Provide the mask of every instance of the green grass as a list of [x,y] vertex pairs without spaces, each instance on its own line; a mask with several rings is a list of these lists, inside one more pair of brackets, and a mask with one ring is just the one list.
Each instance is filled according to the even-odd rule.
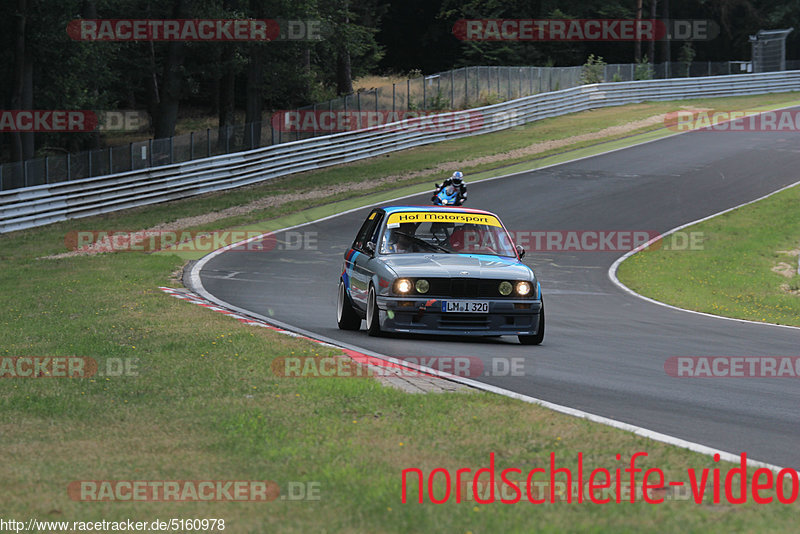
[[[185,262],[176,254],[122,253],[48,260],[38,258],[65,250],[65,234],[82,229],[137,229],[242,203],[281,191],[307,190],[321,184],[366,180],[381,174],[423,170],[444,161],[501,151],[545,136],[566,136],[649,115],[679,103],[639,105],[554,119],[535,128],[471,138],[281,180],[273,184],[54,225],[0,236],[0,303],[0,356],[86,356],[100,361],[136,358],[137,375],[67,379],[0,379],[0,433],[6,460],[0,467],[4,517],[76,521],[171,518],[225,518],[227,532],[396,532],[577,531],[601,532],[664,531],[794,531],[798,506],[745,504],[741,506],[675,501],[658,505],[626,504],[477,505],[473,503],[402,504],[400,472],[406,468],[483,468],[494,451],[498,469],[544,467],[551,451],[557,454],[558,465],[575,469],[578,452],[586,454],[585,469],[620,467],[615,454],[627,458],[639,450],[650,454],[639,466],[661,468],[670,480],[688,482],[686,470],[717,466],[710,458],[500,396],[481,393],[410,395],[385,387],[372,379],[293,379],[276,377],[269,368],[272,360],[292,355],[336,355],[336,350],[245,324],[166,295],[157,286],[177,286],[170,278]],[[256,503],[181,503],[79,502],[69,499],[66,487],[75,480],[272,480],[286,493],[291,483],[318,483],[319,501]],[[411,180],[373,191],[342,194],[333,199],[304,201],[220,221],[213,228],[244,224],[283,227],[421,186]],[[719,103],[721,108],[790,100],[790,94]],[[429,186],[433,175],[415,180]],[[544,158],[527,165],[543,165]]]
[[[781,286],[796,290],[800,288],[800,277],[797,273],[798,258],[782,252],[800,248],[800,216],[797,207],[800,197],[800,188],[794,187],[759,201],[682,230],[687,233],[696,232],[703,237],[698,250],[649,250],[634,255],[620,265],[618,278],[630,288],[646,296],[680,307],[723,316],[763,322],[800,326],[800,295],[787,293]],[[789,279],[771,270],[780,262],[788,263],[794,274]]]

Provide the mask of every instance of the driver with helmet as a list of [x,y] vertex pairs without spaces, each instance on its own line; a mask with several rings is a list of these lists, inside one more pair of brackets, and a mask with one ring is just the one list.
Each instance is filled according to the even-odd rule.
[[455,205],[460,206],[467,198],[467,189],[466,184],[463,179],[463,173],[460,171],[456,171],[439,186],[435,190],[430,201],[435,202],[437,195],[444,189],[450,187],[454,188],[459,191]]

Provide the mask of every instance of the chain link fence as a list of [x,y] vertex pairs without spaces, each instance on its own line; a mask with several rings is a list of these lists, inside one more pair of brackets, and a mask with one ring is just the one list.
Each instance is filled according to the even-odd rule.
[[[0,165],[0,191],[125,172],[242,151],[329,134],[331,131],[281,131],[270,118],[265,121],[202,131],[161,139],[154,139],[73,154],[56,155]],[[483,106],[540,93],[580,86],[583,67],[481,67],[462,68],[411,79],[404,82],[362,91],[322,103],[304,107],[297,111],[328,112],[354,112],[377,111],[389,112],[457,110]],[[750,62],[694,62],[690,64],[675,62],[650,66],[631,64],[604,65],[603,76],[605,82],[630,81],[640,78],[698,77],[753,72]],[[786,68],[790,70],[800,68],[800,61],[786,61]]]

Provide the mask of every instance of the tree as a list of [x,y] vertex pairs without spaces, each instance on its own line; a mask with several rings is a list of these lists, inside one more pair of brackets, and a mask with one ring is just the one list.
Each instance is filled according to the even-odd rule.
[[[183,41],[169,41],[167,45],[167,52],[162,75],[162,84],[158,95],[157,112],[153,118],[154,132],[154,138],[166,138],[174,135],[182,93],[184,76],[183,67],[185,45]],[[173,0],[172,19],[183,19],[190,18],[188,6],[185,0]]]
[[369,72],[376,67],[383,53],[375,38],[380,19],[388,5],[381,0],[365,0],[353,4],[350,0],[329,0],[320,6],[320,12],[328,27],[326,39],[319,44],[318,53],[332,63],[335,67],[332,78],[335,83],[337,93],[341,95],[352,93],[352,79]]

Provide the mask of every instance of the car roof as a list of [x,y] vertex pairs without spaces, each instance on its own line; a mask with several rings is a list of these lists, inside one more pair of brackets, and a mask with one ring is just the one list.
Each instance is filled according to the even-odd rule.
[[470,213],[474,214],[491,215],[497,217],[497,215],[489,211],[472,208],[457,207],[451,206],[414,205],[403,205],[399,206],[383,206],[382,209],[387,213],[391,213],[405,211],[419,211],[442,212]]

